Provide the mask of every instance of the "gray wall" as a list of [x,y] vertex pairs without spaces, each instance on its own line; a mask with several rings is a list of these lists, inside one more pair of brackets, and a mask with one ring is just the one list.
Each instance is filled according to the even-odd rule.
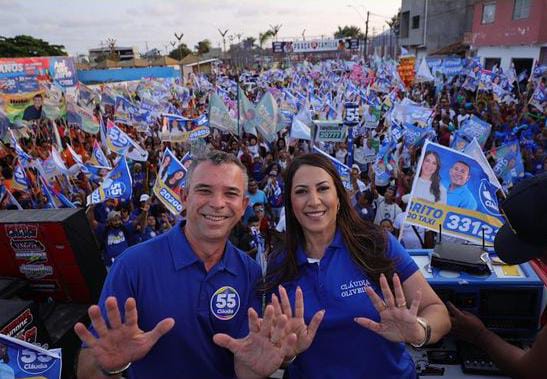
[[[424,27],[426,27],[426,45],[428,54],[446,46],[462,40],[465,32],[471,32],[473,16],[473,5],[476,0],[427,0],[427,27],[423,16],[426,0],[402,0],[401,12],[410,11],[409,18],[409,34],[408,38],[401,38],[400,43],[402,46],[419,45],[423,44]],[[420,24],[418,29],[412,29],[412,17],[420,14]]]

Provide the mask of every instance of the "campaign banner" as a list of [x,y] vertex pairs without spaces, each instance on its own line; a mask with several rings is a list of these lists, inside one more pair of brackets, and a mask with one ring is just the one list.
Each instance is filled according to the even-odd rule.
[[392,111],[392,120],[393,120],[401,124],[413,124],[417,122],[418,126],[424,127],[430,124],[431,120],[431,116],[433,111],[431,108],[424,107],[414,104],[410,102],[402,103],[395,104]]
[[56,84],[64,88],[76,86],[78,82],[77,77],[77,71],[74,57],[49,57],[49,68],[52,81]]
[[436,134],[435,130],[431,127],[422,127],[416,126],[412,124],[407,124],[403,126],[403,133],[404,145],[408,148],[412,147],[417,148],[421,146],[427,139],[432,140],[436,139]]
[[315,123],[317,130],[316,140],[322,142],[342,142],[345,140],[347,133],[347,127],[339,121],[315,121]]
[[108,119],[107,124],[106,139],[107,149],[119,155],[124,155],[133,160],[144,162],[148,160],[148,152],[139,145],[117,126]]
[[111,167],[110,163],[101,148],[100,145],[97,140],[95,140],[93,145],[93,149],[90,160],[91,163],[96,166],[100,166],[105,167],[110,169]]
[[405,222],[438,232],[442,227],[442,234],[467,240],[474,243],[482,243],[483,237],[486,244],[492,244],[498,229],[503,225],[504,220],[499,210],[495,184],[491,183],[487,174],[478,162],[471,157],[455,150],[427,141],[423,148],[413,184]]
[[98,188],[93,191],[87,198],[87,205],[102,203],[107,199],[118,199],[118,198],[127,200],[131,199],[132,191],[132,178],[125,157],[122,156],[112,171],[110,171]]
[[313,146],[313,152],[318,153],[323,155],[331,161],[335,167],[339,175],[346,190],[350,191],[354,188],[351,183],[351,168],[341,162],[323,151],[315,146]]
[[37,94],[43,94],[42,90],[34,92],[10,94],[11,93],[3,93],[0,86],[0,103],[4,103],[4,111],[10,122],[14,123],[18,122],[22,122],[25,109],[29,106],[33,106],[33,97]]
[[85,132],[91,134],[97,134],[99,131],[99,122],[91,110],[81,107],[74,103],[70,102],[67,105],[67,123],[70,125],[76,125]]
[[470,142],[475,137],[483,149],[490,133],[492,125],[487,122],[482,120],[473,114],[471,117],[463,121],[460,127],[459,131],[462,135],[467,137]]
[[273,96],[270,92],[266,92],[262,97],[255,109],[256,113],[255,123],[256,121],[256,130],[261,134],[264,139],[270,143],[275,142],[277,138],[276,130],[276,126],[278,122],[278,111],[277,104]]
[[442,71],[446,76],[450,77],[455,76],[461,74],[463,67],[462,61],[460,57],[448,57],[443,59],[442,66]]
[[22,340],[2,334],[0,334],[0,377],[8,379],[60,379],[62,370],[62,354],[60,348],[48,350],[38,346]]
[[234,135],[238,135],[238,130],[237,121],[233,119],[230,115],[226,106],[220,97],[216,93],[212,93],[210,98],[208,114],[209,120],[209,126],[230,133]]
[[[155,184],[153,188],[153,192],[162,203],[172,214],[177,215],[181,213],[184,208],[181,198],[181,196],[184,190],[184,185],[187,171],[185,167],[168,148],[166,148],[159,168]],[[191,160],[186,161],[191,162]]]
[[272,49],[273,53],[293,53],[316,52],[340,51],[351,50],[359,50],[359,39],[345,38],[343,39],[329,39],[302,41],[299,40],[295,41],[274,41],[272,44]]
[[495,175],[502,180],[505,187],[506,188],[510,187],[516,180],[524,175],[524,167],[520,150],[519,142],[515,140],[503,145],[492,151],[492,155],[496,162],[493,168]]
[[242,89],[238,87],[238,94],[239,98],[238,105],[239,110],[238,113],[239,121],[242,126],[244,131],[255,136],[258,136],[256,128],[257,118],[256,110],[254,105],[247,97]]

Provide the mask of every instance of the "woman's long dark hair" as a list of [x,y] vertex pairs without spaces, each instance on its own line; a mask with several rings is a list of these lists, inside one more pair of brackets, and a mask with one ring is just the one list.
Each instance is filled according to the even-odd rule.
[[335,168],[329,159],[320,154],[311,153],[302,155],[294,159],[287,169],[285,180],[286,195],[284,200],[286,220],[286,250],[279,250],[272,253],[270,266],[264,282],[263,290],[267,292],[274,290],[278,285],[295,279],[299,275],[296,258],[297,249],[299,244],[303,244],[305,240],[302,228],[297,219],[292,208],[291,193],[294,176],[298,169],[306,165],[320,168],[326,171],[333,180],[340,204],[336,222],[337,229],[341,231],[344,242],[354,262],[369,278],[378,283],[380,274],[384,273],[390,283],[394,270],[394,262],[386,256],[387,244],[387,236],[381,228],[367,221],[362,220],[351,205],[348,195]]
[[434,173],[432,174],[431,179],[430,192],[434,197],[437,203],[440,199],[440,158],[437,152],[432,151],[425,153],[424,160],[429,155],[433,155],[435,158],[437,167]]

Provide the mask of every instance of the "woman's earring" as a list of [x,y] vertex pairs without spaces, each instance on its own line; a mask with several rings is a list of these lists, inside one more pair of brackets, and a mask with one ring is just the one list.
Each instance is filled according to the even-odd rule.
[[338,203],[337,206],[337,214],[340,210],[340,203]]

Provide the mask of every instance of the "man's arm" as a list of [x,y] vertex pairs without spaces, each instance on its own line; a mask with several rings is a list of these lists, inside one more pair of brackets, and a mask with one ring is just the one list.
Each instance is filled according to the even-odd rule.
[[100,369],[96,361],[91,352],[88,348],[82,348],[79,355],[78,359],[77,372],[77,377],[80,378],[99,379],[112,378],[116,379],[121,377],[121,375],[111,376],[105,376]]

